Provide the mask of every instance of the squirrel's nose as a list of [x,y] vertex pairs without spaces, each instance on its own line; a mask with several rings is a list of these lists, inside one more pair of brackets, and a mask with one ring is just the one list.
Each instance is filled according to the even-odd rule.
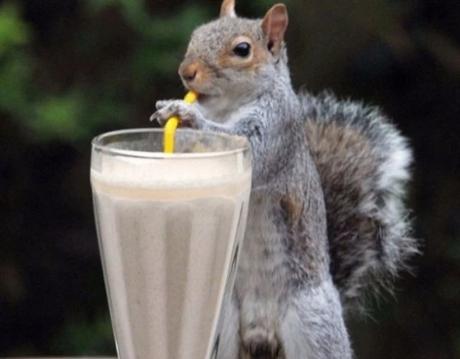
[[192,82],[196,77],[198,72],[198,65],[195,63],[191,63],[193,64],[182,65],[179,70],[180,75],[184,80],[188,82]]

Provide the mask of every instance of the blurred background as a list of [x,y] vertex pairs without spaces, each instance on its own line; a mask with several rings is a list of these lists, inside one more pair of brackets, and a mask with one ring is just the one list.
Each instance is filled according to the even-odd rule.
[[[132,127],[148,127],[155,99],[183,96],[183,90],[176,72],[192,28],[217,16],[220,4],[219,0],[11,0],[0,2],[0,356],[39,355],[107,355],[115,353],[94,227],[89,177],[90,139],[103,131]],[[415,151],[414,177],[409,200],[415,219],[415,235],[423,240],[423,254],[412,261],[413,273],[403,275],[397,283],[394,296],[388,295],[370,307],[369,316],[348,321],[357,358],[400,358],[435,359],[460,358],[460,87],[460,0],[292,0],[287,2],[292,16],[288,37],[293,81],[315,93],[328,88],[340,96],[360,99],[382,107],[409,139]],[[238,12],[248,17],[261,17],[274,1],[252,0],[238,3]]]

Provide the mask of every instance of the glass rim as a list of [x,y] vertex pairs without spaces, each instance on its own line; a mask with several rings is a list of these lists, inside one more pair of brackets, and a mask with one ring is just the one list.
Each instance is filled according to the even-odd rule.
[[224,151],[205,152],[195,153],[169,153],[131,150],[112,148],[107,145],[102,144],[103,140],[109,137],[126,134],[145,133],[162,133],[164,132],[163,128],[133,128],[131,129],[124,129],[106,132],[94,137],[91,142],[92,150],[96,150],[104,154],[134,158],[153,159],[202,159],[229,156],[249,151],[250,147],[248,139],[242,136],[234,135],[211,131],[205,131],[183,128],[177,129],[177,133],[190,132],[190,133],[199,132],[217,137],[231,139],[238,139],[242,140],[244,144],[240,147],[235,149]]

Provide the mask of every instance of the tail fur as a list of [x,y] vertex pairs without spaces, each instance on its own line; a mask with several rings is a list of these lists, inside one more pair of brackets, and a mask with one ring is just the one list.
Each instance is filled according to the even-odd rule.
[[408,211],[404,204],[405,190],[410,177],[409,168],[412,161],[412,154],[407,141],[378,109],[349,101],[339,101],[331,94],[325,93],[317,97],[307,94],[301,95],[306,121],[306,133],[313,158],[317,166],[322,182],[326,204],[332,277],[339,290],[345,309],[356,308],[368,289],[386,287],[400,270],[405,268],[407,259],[417,252],[417,242],[409,236],[410,229]]

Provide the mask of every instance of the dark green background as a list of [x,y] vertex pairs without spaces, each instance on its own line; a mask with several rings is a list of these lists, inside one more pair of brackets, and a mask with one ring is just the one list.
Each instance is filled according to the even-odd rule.
[[[13,0],[0,2],[0,355],[53,355],[114,354],[114,349],[94,228],[89,178],[90,139],[101,132],[121,128],[150,126],[148,119],[156,99],[182,96],[183,91],[176,72],[191,30],[218,14],[219,1],[137,0]],[[396,358],[439,359],[460,357],[460,152],[460,0],[293,0],[289,3],[291,26],[287,36],[294,82],[314,92],[329,88],[338,94],[381,106],[409,139],[415,151],[414,177],[409,201],[415,220],[415,235],[423,240],[423,255],[412,260],[413,274],[404,274],[397,283],[394,295],[387,294],[371,306],[367,317],[349,322],[357,358]],[[239,12],[250,17],[261,16],[274,2],[266,0],[251,0],[238,3]]]

